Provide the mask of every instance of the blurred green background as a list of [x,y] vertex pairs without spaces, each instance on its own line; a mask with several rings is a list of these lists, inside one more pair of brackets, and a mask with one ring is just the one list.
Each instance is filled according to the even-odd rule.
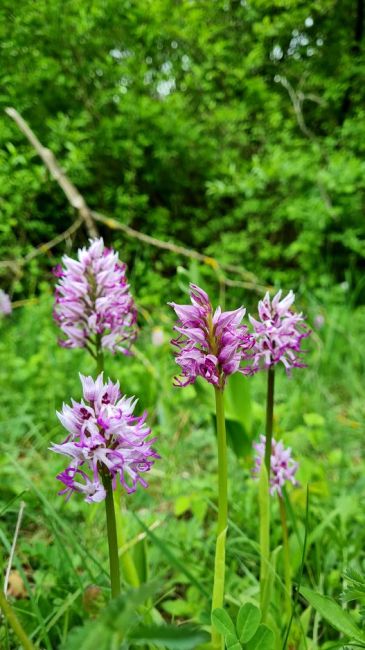
[[[362,302],[364,257],[365,139],[363,12],[362,1],[236,0],[147,0],[143,2],[68,0],[23,0],[16,6],[8,0],[1,1],[0,62],[2,82],[0,109],[11,104],[25,117],[44,145],[50,147],[91,207],[148,234],[194,247],[227,263],[243,266],[267,283],[326,292],[336,283],[352,289],[354,300]],[[14,123],[5,114],[0,119],[0,259],[20,256],[70,226],[75,216],[63,194]],[[118,235],[125,259],[133,269],[135,282],[148,293],[157,281],[160,293],[168,294],[177,258]],[[14,285],[15,297],[34,290],[34,277],[44,272],[45,259],[34,262]],[[5,288],[11,284],[13,270],[1,268]]]

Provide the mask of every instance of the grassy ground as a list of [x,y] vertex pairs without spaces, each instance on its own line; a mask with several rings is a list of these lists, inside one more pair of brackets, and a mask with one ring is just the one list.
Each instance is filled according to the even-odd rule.
[[[48,649],[67,647],[66,637],[71,629],[91,619],[108,592],[107,556],[103,504],[87,505],[75,495],[67,504],[57,493],[59,486],[54,476],[65,466],[63,458],[48,451],[49,444],[63,439],[64,434],[54,412],[65,402],[81,397],[78,372],[94,373],[93,361],[82,351],[70,351],[57,347],[57,331],[51,320],[52,297],[46,289],[38,301],[15,311],[12,317],[0,322],[1,489],[0,494],[1,527],[0,534],[2,564],[6,567],[21,500],[26,503],[9,587],[19,616],[35,642]],[[124,538],[131,543],[142,567],[148,546],[146,573],[159,580],[153,617],[180,622],[190,620],[208,625],[214,551],[216,493],[216,455],[210,395],[201,386],[178,389],[172,387],[172,378],[176,370],[168,341],[173,323],[163,306],[161,313],[143,314],[135,358],[108,358],[105,373],[120,381],[125,393],[139,395],[141,411],[147,407],[161,457],[149,477],[150,487],[125,498]],[[289,381],[283,372],[278,373],[274,434],[289,443],[300,465],[299,487],[289,490],[292,512],[289,521],[293,576],[299,572],[303,540],[307,484],[310,484],[310,509],[307,552],[304,575],[307,584],[337,598],[342,590],[342,572],[349,566],[363,568],[365,543],[364,510],[365,480],[363,448],[365,341],[365,308],[350,309],[343,299],[324,306],[308,300],[309,323],[321,314],[325,321],[308,342],[307,370],[296,370]],[[243,382],[235,416],[247,425],[238,457],[231,449],[229,457],[231,527],[228,542],[227,604],[233,611],[245,598],[258,596],[258,524],[257,487],[252,477],[252,442],[264,429],[265,376],[259,375]],[[326,647],[325,643],[339,635],[308,611],[308,648]],[[274,502],[273,546],[281,543],[279,515]],[[273,611],[281,612],[282,586],[277,578]],[[156,326],[163,328],[165,344],[154,346],[151,336]],[[16,643],[3,627],[0,647],[17,648]],[[278,574],[282,559],[278,554]]]

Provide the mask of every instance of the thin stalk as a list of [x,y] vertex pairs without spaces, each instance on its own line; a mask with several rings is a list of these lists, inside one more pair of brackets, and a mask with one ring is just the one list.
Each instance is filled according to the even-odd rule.
[[104,356],[102,348],[98,344],[97,348],[96,357],[97,371],[97,375],[99,375],[104,369]]
[[[120,504],[118,504],[118,497],[113,495],[113,492],[110,477],[103,477],[103,483],[107,494],[105,503],[106,508],[110,571],[112,593],[112,597],[120,594],[119,548],[124,545],[123,535],[123,519]],[[121,560],[126,581],[133,586],[137,588],[140,584],[138,573],[133,560],[131,553],[127,550],[123,555]],[[104,371],[104,354],[101,345],[101,336],[97,334],[96,341],[96,353],[97,375]],[[113,588],[113,580],[115,584]],[[115,578],[112,577],[115,573]]]
[[285,600],[287,616],[287,620],[289,620],[291,615],[291,577],[290,554],[288,530],[286,512],[285,503],[283,498],[279,494],[279,502],[281,522],[282,527],[283,547],[283,560],[284,570],[285,596]]
[[21,624],[12,607],[7,600],[1,588],[0,590],[0,607],[7,621],[13,630],[19,641],[21,645],[24,650],[35,650],[35,647],[25,632]]
[[103,484],[106,491],[106,496],[105,503],[106,511],[107,529],[109,553],[110,574],[111,586],[111,593],[113,599],[121,594],[120,584],[120,577],[119,562],[118,547],[116,523],[112,485],[111,478],[108,476],[103,476]]
[[9,557],[7,568],[4,581],[4,587],[3,589],[5,596],[7,595],[8,585],[11,570],[15,552],[16,544],[23,515],[24,510],[25,506],[25,502],[21,501],[15,530],[12,544]]
[[268,371],[266,414],[266,431],[265,454],[264,463],[260,472],[259,491],[260,533],[260,599],[263,621],[266,620],[270,603],[270,496],[269,491],[270,483],[273,422],[274,396],[274,383],[275,379],[274,366],[271,366]]
[[274,366],[271,366],[268,371],[267,395],[266,414],[266,433],[265,456],[265,463],[268,475],[269,482],[270,484],[271,460],[272,441],[273,425],[274,396],[275,373]]
[[263,622],[267,620],[267,615],[270,603],[270,589],[271,585],[270,574],[271,569],[270,564],[270,498],[268,476],[265,464],[262,464],[259,477],[259,533],[260,555],[260,604]]
[[[223,389],[215,388],[217,431],[218,455],[218,521],[216,545],[214,572],[214,578],[212,604],[212,612],[217,608],[223,607],[224,599],[225,565],[225,546],[228,522],[227,472],[227,453],[226,434],[224,410],[224,402]],[[224,647],[224,640],[213,624],[212,629],[212,647],[216,650],[222,650]]]
[[[106,513],[108,543],[110,572],[111,590],[111,595],[113,599],[119,595],[121,591],[120,584],[120,576],[117,531],[111,476],[103,475],[102,478],[104,487],[106,491],[105,507]],[[99,335],[97,335],[96,347],[97,375],[104,371],[104,357]]]

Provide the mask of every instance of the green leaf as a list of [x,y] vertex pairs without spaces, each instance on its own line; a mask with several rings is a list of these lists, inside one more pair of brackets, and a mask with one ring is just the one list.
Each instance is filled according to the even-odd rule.
[[195,650],[199,645],[208,642],[209,636],[207,632],[192,627],[187,625],[183,625],[179,627],[169,626],[160,626],[156,625],[144,626],[142,625],[132,631],[128,636],[129,640],[133,641],[134,645],[143,645],[147,643],[152,643],[158,647],[168,648],[170,650]]
[[225,638],[225,643],[228,650],[242,650],[242,647],[236,636],[236,635],[227,634]]
[[248,436],[252,429],[252,404],[250,386],[250,379],[239,373],[235,373],[229,377],[225,391],[225,408],[227,418],[241,423]]
[[138,575],[140,582],[143,583],[147,582],[148,578],[148,567],[147,556],[146,541],[147,540],[143,539],[136,544],[133,549],[133,559]]
[[271,629],[270,629],[265,625],[260,625],[252,639],[247,643],[245,650],[274,650],[275,642],[274,635]]
[[251,440],[248,435],[244,427],[241,422],[227,418],[226,419],[227,441],[230,447],[238,458],[246,456],[247,454],[251,452]]
[[344,574],[344,577],[347,583],[344,592],[341,596],[341,601],[344,603],[350,602],[354,600],[357,600],[363,603],[365,598],[365,576],[353,568],[349,568]]
[[231,635],[237,639],[235,627],[233,622],[227,611],[222,608],[216,608],[212,613],[212,623],[221,634],[225,636]]
[[303,417],[305,424],[309,427],[323,427],[325,423],[325,420],[323,416],[317,413],[311,412],[312,413],[307,413],[303,415]]
[[162,603],[162,609],[175,617],[188,617],[192,615],[193,611],[193,606],[190,602],[180,599],[175,600],[167,600]]
[[251,603],[247,603],[241,607],[238,613],[236,625],[239,639],[241,643],[247,643],[253,636],[256,632],[260,623],[261,617],[261,613],[258,607],[257,607]]
[[328,597],[303,587],[301,587],[300,592],[318,613],[336,629],[351,639],[355,639],[361,643],[365,644],[365,634],[354,622],[350,614],[341,608],[335,601]]
[[260,599],[261,609],[264,620],[269,606],[271,585],[270,574],[270,499],[268,475],[265,464],[262,462],[259,478],[259,484],[258,488],[259,494],[259,512],[260,522],[259,526],[260,536],[260,552],[261,558],[260,575],[261,597]]
[[133,515],[143,529],[151,540],[162,553],[164,556],[188,578],[191,584],[195,585],[197,588],[204,596],[209,597],[209,594],[198,579],[190,572],[185,563],[175,556],[167,543],[162,540],[149,528],[145,524],[135,512]]
[[96,646],[99,650],[107,650],[110,648],[111,634],[102,623],[87,622],[83,627],[74,628],[68,636],[66,641],[60,648],[60,650],[94,650]]
[[191,508],[191,497],[186,495],[181,495],[176,498],[174,505],[174,513],[176,517],[178,517],[182,515],[186,512]]
[[[229,445],[237,457],[243,457],[251,452],[252,438],[251,439],[252,421],[252,403],[250,393],[250,384],[246,377],[237,372],[235,375],[230,376],[224,392],[225,400],[225,408],[227,439]],[[214,394],[210,386],[202,385],[197,382],[195,386],[197,392],[206,403],[212,415],[213,426],[216,427],[215,403],[213,398]]]

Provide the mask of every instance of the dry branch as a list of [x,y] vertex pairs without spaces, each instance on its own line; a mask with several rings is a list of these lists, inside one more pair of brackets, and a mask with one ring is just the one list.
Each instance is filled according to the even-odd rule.
[[85,223],[86,228],[90,237],[97,237],[98,233],[90,211],[83,197],[76,188],[59,165],[52,151],[42,145],[34,133],[18,112],[13,108],[9,107],[4,110],[16,123],[20,129],[27,138],[43,161],[46,167],[50,172],[52,176],[62,189],[72,207],[76,209]]
[[[244,288],[260,292],[268,288],[260,284],[256,276],[242,267],[226,264],[221,264],[214,258],[194,250],[181,246],[169,241],[164,241],[138,231],[114,219],[108,217],[98,212],[89,209],[83,197],[67,176],[58,163],[53,153],[42,145],[32,130],[19,113],[13,108],[6,108],[5,112],[13,119],[35,149],[54,178],[63,190],[70,203],[79,213],[79,219],[64,232],[47,243],[39,246],[24,257],[17,260],[8,260],[0,261],[0,267],[7,267],[12,268],[18,273],[25,264],[36,256],[49,250],[65,239],[79,228],[83,221],[90,236],[95,238],[98,234],[95,221],[101,222],[109,228],[122,231],[127,235],[149,245],[172,252],[178,255],[197,260],[212,267],[220,276],[220,280],[225,284]],[[230,280],[224,276],[224,272],[231,272],[241,277],[243,280]]]
[[[96,211],[92,211],[92,215],[95,220],[100,222],[112,229],[120,230],[129,236],[137,239],[149,245],[173,252],[173,253],[197,260],[211,267],[216,271],[231,271],[245,278],[246,282],[235,281],[235,286],[252,289],[267,290],[266,286],[260,284],[256,276],[242,268],[232,265],[220,264],[215,258],[173,243],[169,241],[164,241],[138,231],[112,218],[110,218]],[[232,282],[223,277],[223,283],[230,284]]]
[[41,244],[36,248],[31,251],[24,257],[13,260],[4,260],[0,261],[0,268],[5,267],[12,269],[15,275],[19,275],[21,272],[21,268],[31,260],[38,256],[47,252],[60,243],[68,238],[72,234],[77,231],[84,222],[81,216],[67,229],[51,240],[43,244]]
[[[285,76],[278,75],[277,80],[287,91],[292,104],[299,128],[306,137],[312,142],[316,144],[320,153],[321,162],[324,167],[327,163],[326,156],[322,149],[320,144],[315,134],[307,125],[304,118],[303,107],[304,100],[310,100],[320,105],[324,103],[322,99],[312,94],[305,94],[300,91],[296,91]],[[331,217],[334,217],[333,204],[330,195],[319,177],[317,177],[317,185],[322,199]]]
[[10,574],[14,558],[15,550],[18,536],[25,506],[25,502],[21,501],[15,530],[14,534],[7,567],[4,581],[4,585],[3,590],[6,598],[7,594]]

